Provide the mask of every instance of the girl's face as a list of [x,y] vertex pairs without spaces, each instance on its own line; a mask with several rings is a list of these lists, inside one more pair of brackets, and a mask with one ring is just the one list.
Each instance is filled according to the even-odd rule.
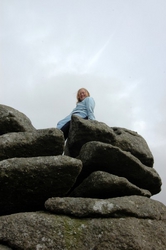
[[86,90],[84,89],[80,89],[79,94],[78,92],[78,97],[80,101],[84,100],[87,96],[88,98],[88,94]]

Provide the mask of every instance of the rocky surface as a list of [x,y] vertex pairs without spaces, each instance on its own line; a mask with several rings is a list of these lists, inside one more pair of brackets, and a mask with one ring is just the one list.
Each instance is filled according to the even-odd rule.
[[51,214],[40,211],[37,212],[13,214],[9,216],[4,216],[0,217],[0,240],[5,242],[10,247],[13,249],[26,250],[33,250],[40,249],[45,250],[49,249],[54,250],[90,250],[88,249],[99,250],[113,249],[120,250],[128,249],[137,250],[150,250],[155,249],[160,250],[164,250],[166,246],[166,225],[165,221],[154,219],[156,220],[133,217],[124,217],[123,215],[119,218],[75,218],[64,215]]
[[112,145],[100,142],[96,142],[92,141],[87,143],[83,145],[77,158],[83,162],[83,168],[81,173],[79,177],[79,182],[80,182],[91,173],[98,170],[107,172],[119,176],[127,178],[130,182],[136,185],[141,188],[149,190],[153,194],[160,192],[161,184],[161,179],[156,171],[152,168],[146,166],[141,163],[141,161],[130,153]]
[[0,243],[0,250],[12,250],[12,248],[6,247],[8,246],[2,245]]
[[81,118],[74,115],[72,117],[71,123],[69,136],[67,141],[65,150],[65,154],[70,156],[73,157],[77,157],[79,154],[81,148],[86,142],[93,141],[99,141],[103,142],[110,143],[112,144],[115,140],[115,136],[116,136],[112,128],[111,128],[104,123],[93,120],[89,120],[81,119]]
[[77,217],[108,217],[116,218],[127,217],[133,217],[156,220],[166,220],[166,206],[159,202],[145,197],[136,196],[136,195],[134,196],[129,196],[119,197],[108,199],[102,199],[80,198],[66,197],[62,198],[58,197],[48,199],[45,203],[45,206],[47,210],[53,213],[58,214],[71,215]]
[[40,210],[44,209],[44,203],[47,198],[54,196],[65,196],[69,191],[74,184],[82,168],[82,161],[66,156],[60,156],[33,157],[31,158],[14,158],[2,161],[0,161],[0,209],[0,215],[13,213],[25,211],[33,211]]
[[135,156],[144,164],[148,166],[152,167],[154,162],[153,156],[149,148],[147,143],[142,136],[140,136],[137,132],[129,130],[122,128],[115,127],[111,128],[104,123],[91,120],[85,120],[73,115],[72,117],[69,137],[67,143],[66,150],[66,154],[75,157],[79,155],[80,150],[85,143],[91,141],[98,141],[111,144],[111,145],[116,146],[125,151],[129,152]]
[[123,128],[114,127],[112,128],[116,135],[116,140],[111,144],[120,148],[125,151],[129,152],[139,159],[144,165],[151,167],[153,166],[154,160],[153,156],[147,144],[147,143],[142,136],[140,136],[137,132],[133,131]]
[[35,131],[35,129],[32,124],[30,120],[26,115],[15,109],[11,107],[4,105],[0,104],[0,135],[11,132],[30,132]]
[[119,250],[126,249],[139,250],[166,249],[166,206],[150,197],[160,192],[162,183],[159,175],[153,167],[153,156],[145,140],[137,133],[124,128],[111,128],[102,122],[85,120],[75,116],[72,117],[70,132],[65,148],[63,133],[55,128],[36,130],[29,119],[22,113],[8,106],[0,105],[0,236],[0,249],[26,250],[53,249],[67,250],[71,249],[86,250],[104,250],[111,249]]
[[129,195],[127,196],[133,195],[137,195],[149,197],[151,196],[151,193],[147,190],[141,189],[138,187],[134,185],[125,178],[110,174],[106,172],[98,171],[96,171],[91,173],[88,177],[84,179],[82,183],[74,189],[74,191],[69,194],[69,196],[74,197],[83,197],[100,198],[104,198],[119,197]]
[[8,133],[0,136],[0,160],[2,160],[15,157],[28,157],[45,156],[58,155],[63,153],[64,141],[63,135],[61,131],[54,128],[49,128],[51,129],[36,130],[32,132],[18,132]]

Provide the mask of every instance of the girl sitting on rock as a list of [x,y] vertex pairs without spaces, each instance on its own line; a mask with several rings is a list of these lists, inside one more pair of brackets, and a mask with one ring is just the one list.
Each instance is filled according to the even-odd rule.
[[78,90],[77,95],[77,102],[76,106],[70,114],[63,119],[58,122],[57,127],[58,129],[62,130],[64,134],[65,140],[69,137],[68,136],[70,125],[71,117],[72,115],[76,115],[83,118],[84,119],[95,120],[94,111],[95,106],[95,102],[93,98],[91,96],[90,98],[90,93],[84,88],[82,88]]

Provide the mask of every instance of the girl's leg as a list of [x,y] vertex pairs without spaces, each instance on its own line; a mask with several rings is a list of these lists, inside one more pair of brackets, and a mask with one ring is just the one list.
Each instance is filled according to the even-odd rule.
[[68,137],[68,136],[70,125],[70,121],[66,123],[61,129],[61,130],[64,134],[65,141]]
[[[61,129],[62,132],[63,130],[65,141],[68,137],[70,127],[70,121],[66,123]],[[84,119],[88,119],[88,117],[84,117],[86,118],[82,118]]]

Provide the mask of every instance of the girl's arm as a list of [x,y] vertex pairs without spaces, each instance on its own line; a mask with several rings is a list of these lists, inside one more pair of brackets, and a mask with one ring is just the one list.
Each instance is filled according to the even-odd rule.
[[85,104],[86,106],[88,119],[93,120],[95,120],[94,111],[95,106],[95,102],[93,98],[91,97],[86,97],[85,102]]

